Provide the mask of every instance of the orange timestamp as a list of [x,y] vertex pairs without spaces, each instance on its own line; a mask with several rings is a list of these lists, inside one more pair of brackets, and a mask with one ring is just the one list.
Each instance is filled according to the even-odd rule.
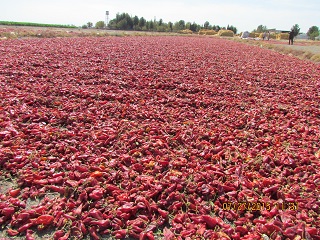
[[231,210],[236,211],[264,211],[262,210],[270,211],[275,207],[279,210],[294,210],[294,211],[298,210],[298,203],[296,202],[283,202],[279,203],[263,202],[226,202],[222,204],[222,209],[227,211]]

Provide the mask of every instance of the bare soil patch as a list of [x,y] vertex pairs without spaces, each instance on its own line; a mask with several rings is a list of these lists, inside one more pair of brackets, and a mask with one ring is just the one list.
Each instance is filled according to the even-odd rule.
[[304,40],[296,40],[293,45],[289,45],[287,40],[272,40],[268,41],[245,39],[234,38],[235,41],[239,41],[250,45],[261,46],[259,47],[265,48],[279,52],[288,55],[299,58],[303,60],[307,60],[311,61],[315,63],[320,63],[320,42],[318,41]]

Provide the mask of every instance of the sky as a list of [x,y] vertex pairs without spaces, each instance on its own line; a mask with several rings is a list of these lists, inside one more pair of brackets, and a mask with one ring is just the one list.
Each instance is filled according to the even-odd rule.
[[181,20],[202,25],[207,21],[212,25],[218,25],[225,28],[228,25],[232,25],[238,29],[238,32],[251,31],[262,25],[270,29],[275,28],[279,30],[290,30],[293,25],[298,24],[302,32],[306,33],[311,26],[316,26],[320,27],[320,0],[160,0],[156,1],[152,0],[57,0],[1,0],[0,9],[0,20],[5,21],[30,22],[81,26],[89,22],[95,23],[99,21],[106,21],[106,11],[109,11],[109,20],[115,18],[117,13],[127,13],[133,16],[144,17],[146,20],[161,19],[165,22],[175,22]]

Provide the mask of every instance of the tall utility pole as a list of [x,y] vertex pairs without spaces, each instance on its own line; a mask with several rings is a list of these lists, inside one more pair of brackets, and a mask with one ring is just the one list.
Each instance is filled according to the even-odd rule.
[[109,18],[109,11],[106,11],[106,14],[105,23],[107,29]]

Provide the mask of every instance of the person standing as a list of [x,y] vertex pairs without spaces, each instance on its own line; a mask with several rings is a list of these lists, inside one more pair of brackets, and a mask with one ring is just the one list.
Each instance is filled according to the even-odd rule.
[[289,45],[293,45],[294,33],[294,31],[293,28],[289,34]]
[[270,31],[268,31],[267,34],[267,39],[269,42],[270,36]]

